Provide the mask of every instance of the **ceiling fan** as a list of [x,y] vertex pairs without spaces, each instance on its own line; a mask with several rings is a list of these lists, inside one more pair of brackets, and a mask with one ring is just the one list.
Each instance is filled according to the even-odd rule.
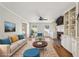
[[46,19],[41,16],[39,16],[39,20],[48,20]]
[[41,16],[40,17],[40,13],[37,13],[37,16],[40,18],[37,20],[48,20],[46,19]]

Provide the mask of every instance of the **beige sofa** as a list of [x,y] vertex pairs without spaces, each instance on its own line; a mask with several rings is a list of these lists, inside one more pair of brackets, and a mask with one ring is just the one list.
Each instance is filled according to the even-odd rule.
[[5,57],[3,56],[7,57],[11,56],[18,50],[26,43],[26,39],[22,39],[20,40],[19,40],[15,42],[10,45],[8,45],[4,44],[0,45],[0,57]]

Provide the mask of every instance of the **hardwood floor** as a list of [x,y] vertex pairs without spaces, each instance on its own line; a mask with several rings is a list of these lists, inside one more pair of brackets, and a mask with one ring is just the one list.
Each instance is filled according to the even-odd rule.
[[[53,42],[55,41],[49,38],[48,40],[48,38],[44,39],[48,42],[48,47],[47,45],[46,50],[42,51],[41,50],[40,56],[43,57],[72,57],[72,54],[65,49],[60,45],[57,45],[60,43],[54,43],[57,41]],[[18,51],[12,56],[15,57],[22,57],[25,50],[29,49],[30,48],[34,48],[32,45],[32,44],[35,40],[34,39],[30,39],[26,42],[28,43],[26,44]],[[30,43],[30,44],[29,45],[29,43]]]
[[56,39],[55,38],[53,46],[55,49],[55,50],[60,57],[73,57],[72,53],[71,53],[68,51],[61,45],[60,40]]

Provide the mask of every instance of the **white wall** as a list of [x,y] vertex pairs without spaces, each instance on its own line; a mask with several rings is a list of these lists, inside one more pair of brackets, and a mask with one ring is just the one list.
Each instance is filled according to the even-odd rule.
[[57,37],[57,33],[56,24],[57,23],[53,22],[51,24],[52,35],[49,35],[53,38],[56,38]]
[[[1,6],[0,7],[0,38],[2,38],[13,35],[13,34],[17,34],[21,32],[22,32],[22,22],[23,22],[21,18],[18,17],[12,13],[8,10],[4,8]],[[4,22],[7,21],[17,24],[16,25],[16,32],[4,32]]]
[[58,32],[64,32],[64,25],[58,25],[60,26],[56,26]]

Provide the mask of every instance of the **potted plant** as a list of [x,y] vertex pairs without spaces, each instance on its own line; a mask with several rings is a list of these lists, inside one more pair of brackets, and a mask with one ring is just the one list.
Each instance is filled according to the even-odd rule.
[[38,37],[39,41],[43,41],[42,40],[41,36],[39,39]]
[[34,31],[31,29],[30,37],[33,37]]

